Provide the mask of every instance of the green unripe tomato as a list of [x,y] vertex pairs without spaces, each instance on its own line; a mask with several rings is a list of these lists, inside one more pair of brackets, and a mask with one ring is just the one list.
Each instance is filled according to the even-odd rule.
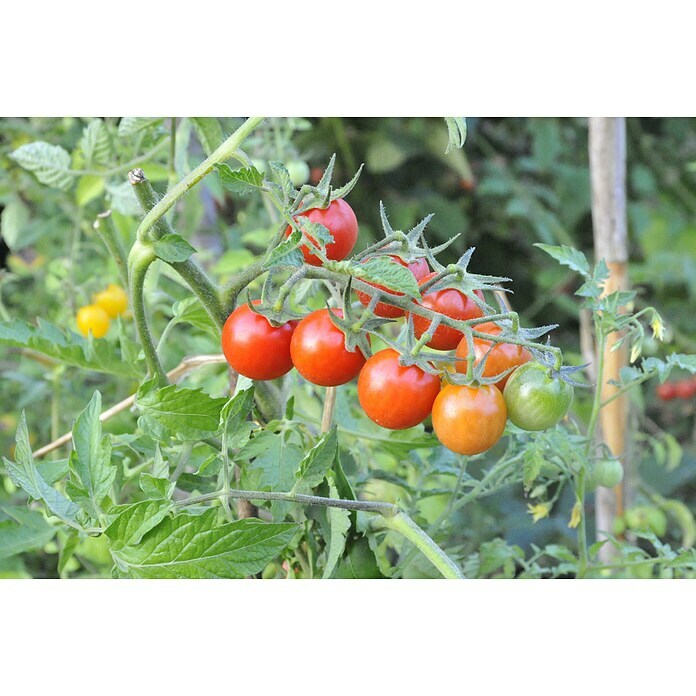
[[548,376],[547,369],[538,363],[529,362],[519,367],[513,372],[504,389],[504,395],[509,420],[518,427],[530,431],[541,431],[552,427],[559,423],[568,411],[573,400],[574,391],[572,386],[566,382]]
[[623,534],[626,530],[626,523],[623,517],[618,517],[614,519],[612,527],[612,532],[614,536],[619,536]]
[[648,527],[656,536],[661,537],[665,535],[667,530],[668,522],[666,515],[660,508],[651,507],[646,509],[646,512]]
[[302,160],[291,160],[286,165],[292,183],[295,187],[299,187],[308,182],[310,177],[310,170],[308,165]]
[[660,508],[645,506],[637,506],[626,511],[625,516],[626,523],[629,528],[638,530],[649,531],[659,537],[664,536],[667,529],[667,518]]
[[604,459],[595,463],[592,472],[592,479],[595,485],[609,488],[613,488],[621,483],[623,476],[623,468],[620,461],[616,459]]

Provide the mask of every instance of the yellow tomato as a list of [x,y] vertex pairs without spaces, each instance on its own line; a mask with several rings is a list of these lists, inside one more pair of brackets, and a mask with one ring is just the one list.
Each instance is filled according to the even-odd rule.
[[103,309],[107,313],[110,318],[114,318],[124,313],[127,308],[128,302],[128,298],[127,294],[123,288],[115,284],[109,284],[105,290],[95,294],[93,299],[95,304]]
[[110,323],[109,315],[102,307],[93,304],[82,307],[78,310],[76,319],[79,330],[86,338],[91,331],[94,338],[101,338],[107,333]]

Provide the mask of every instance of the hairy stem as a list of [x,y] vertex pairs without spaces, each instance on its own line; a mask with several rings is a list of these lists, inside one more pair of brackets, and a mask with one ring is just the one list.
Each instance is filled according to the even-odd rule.
[[127,289],[128,285],[127,256],[120,238],[113,224],[110,210],[98,215],[93,225],[93,227],[115,262],[123,287]]

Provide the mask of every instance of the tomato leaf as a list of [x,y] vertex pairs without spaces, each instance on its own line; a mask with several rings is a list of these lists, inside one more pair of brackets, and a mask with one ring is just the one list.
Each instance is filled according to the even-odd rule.
[[533,245],[544,251],[561,264],[567,266],[573,270],[586,278],[590,277],[588,260],[582,252],[572,247],[564,245],[556,246],[539,243]]
[[405,294],[415,299],[420,297],[419,287],[414,275],[409,269],[390,258],[384,256],[371,258],[362,263],[352,263],[349,267],[350,274],[358,279],[383,286],[390,290]]
[[212,508],[200,515],[182,514],[172,518],[166,518],[144,535],[139,543],[125,545],[112,552],[120,569],[132,578],[242,578],[260,571],[286,547],[296,532],[298,525],[264,523],[257,520],[241,520],[221,525],[217,525],[218,509]]
[[175,233],[164,235],[153,243],[153,249],[157,257],[166,262],[170,263],[185,262],[192,254],[196,253],[196,249],[192,246],[182,237]]
[[86,167],[91,167],[95,165],[106,165],[113,160],[112,142],[106,126],[102,119],[97,118],[90,121],[83,131],[80,143],[80,147],[85,160]]
[[237,170],[233,170],[226,164],[214,164],[220,178],[220,181],[224,188],[238,195],[247,195],[263,187],[264,177],[255,167],[248,167]]
[[70,155],[64,148],[41,141],[37,141],[23,145],[8,155],[23,168],[33,173],[40,182],[54,188],[66,191],[72,186],[74,176],[70,173],[71,161]]
[[448,130],[448,144],[444,154],[446,154],[455,149],[459,149],[463,147],[466,139],[467,131],[466,119],[462,117],[445,117]]
[[129,505],[117,515],[105,530],[105,534],[109,538],[112,551],[117,551],[125,546],[131,546],[139,544],[145,534],[158,525],[169,513],[174,504],[167,500],[146,500]]
[[319,485],[324,479],[335,459],[337,454],[337,429],[334,425],[329,432],[324,434],[302,460],[295,475],[296,482],[292,490],[292,494],[312,489]]
[[108,434],[102,438],[102,429],[99,417],[101,412],[101,394],[96,390],[88,405],[81,413],[76,420],[72,431],[73,451],[70,460],[74,473],[95,507],[99,509],[100,504],[109,492],[117,471],[116,465],[111,461],[111,442]]
[[142,385],[136,396],[136,404],[141,411],[139,426],[152,433],[159,439],[164,439],[172,433],[177,433],[183,440],[193,440],[208,436],[218,431],[221,408],[227,403],[225,398],[213,398],[199,389],[190,389],[172,385],[157,390],[152,379]]
[[62,494],[47,484],[36,467],[30,446],[25,413],[23,411],[20,418],[16,434],[15,462],[2,457],[11,480],[16,485],[21,488],[33,499],[43,501],[50,512],[65,521],[74,524],[80,508]]
[[299,248],[303,236],[299,230],[294,229],[288,237],[277,246],[273,248],[264,262],[264,268],[270,268],[276,266],[291,266],[298,267],[302,266],[304,259],[302,252]]
[[[323,579],[329,578],[333,572],[336,564],[345,550],[347,533],[351,525],[351,515],[349,511],[341,508],[327,508],[327,516],[330,528],[330,533],[328,543],[327,558],[323,573]],[[327,477],[330,496],[334,498],[339,498],[338,491],[334,481],[334,477],[332,472],[328,472]]]
[[132,377],[141,375],[140,362],[126,361],[113,349],[113,345],[102,339],[88,340],[72,332],[65,332],[49,322],[39,319],[39,327],[34,327],[22,321],[17,320],[6,322],[0,320],[0,344],[20,348],[27,348],[69,365],[95,371]]
[[208,156],[221,144],[224,139],[222,128],[218,119],[211,117],[192,117],[190,120],[193,126],[199,141]]
[[0,505],[0,559],[4,559],[15,555],[41,548],[54,538],[57,528],[47,523],[43,516],[40,512],[21,506]]

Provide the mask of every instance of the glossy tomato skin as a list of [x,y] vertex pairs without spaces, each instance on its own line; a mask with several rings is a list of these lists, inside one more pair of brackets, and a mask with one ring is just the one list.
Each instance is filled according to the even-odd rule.
[[[328,259],[338,261],[344,259],[352,250],[357,240],[358,232],[358,223],[354,212],[348,203],[342,199],[335,199],[326,209],[314,208],[302,213],[299,217],[306,217],[312,222],[321,224],[329,230],[333,237],[334,241],[326,245],[326,254]],[[301,246],[305,262],[314,266],[321,266],[323,261],[306,246]],[[286,237],[291,234],[292,228],[288,226],[285,233]],[[319,246],[311,240],[315,247]]]
[[86,337],[91,333],[94,338],[100,338],[106,335],[108,331],[110,323],[110,319],[108,313],[99,305],[94,304],[81,307],[78,311],[76,317],[76,323],[81,334]]
[[415,365],[404,367],[399,364],[399,353],[391,348],[379,351],[369,358],[360,372],[358,380],[358,396],[360,404],[368,417],[382,427],[397,430],[413,427],[424,420],[431,413],[433,404],[440,390],[439,376],[428,374]]
[[[417,281],[419,281],[429,274],[430,270],[426,259],[422,258],[408,264],[402,259],[395,255],[389,255],[393,260],[406,267],[412,272]],[[374,315],[385,318],[398,318],[405,314],[404,310],[384,302],[378,302],[374,310]],[[371,299],[368,294],[356,291],[357,298],[366,308],[369,304]],[[368,283],[379,289],[391,292],[381,285]],[[392,293],[398,296],[402,296],[402,293],[396,292]]]
[[483,385],[479,387],[449,384],[441,390],[434,403],[432,413],[433,428],[440,442],[447,448],[459,454],[470,456],[482,453],[496,444],[504,432],[507,416],[506,404],[499,389],[493,385]]
[[[424,307],[457,320],[467,320],[482,317],[484,313],[471,299],[456,289],[449,288],[441,290],[427,292],[419,303]],[[432,340],[426,345],[437,350],[451,350],[457,347],[464,333],[447,326],[441,325],[435,330]],[[428,329],[430,325],[429,319],[420,315],[412,314],[415,337],[420,338]],[[436,274],[431,272],[419,281],[419,285],[423,285]],[[481,291],[476,291],[476,295],[483,301],[483,295]]]
[[[297,322],[292,321],[274,328],[264,316],[254,313],[245,303],[233,311],[225,322],[222,332],[222,349],[228,363],[238,373],[255,380],[270,380],[275,379],[289,372],[293,366],[290,353],[290,343]],[[259,304],[257,299],[253,304]]]
[[623,468],[621,462],[616,459],[605,459],[595,462],[590,479],[596,486],[600,486],[608,488],[613,488],[621,483],[623,476]]
[[[497,344],[474,336],[473,340],[476,365],[487,355],[483,373],[483,377],[493,377],[511,368],[516,368],[532,359],[532,355],[526,348],[514,344],[502,343]],[[456,357],[461,359],[456,363],[457,372],[466,373],[467,369],[466,359],[469,352],[466,338],[462,338],[456,349]],[[473,327],[477,331],[491,335],[497,335],[501,333],[501,328],[493,322],[487,322]],[[495,383],[502,392],[508,380],[513,373],[508,373]]]
[[548,376],[546,367],[534,362],[529,362],[516,369],[506,384],[504,395],[510,421],[518,427],[530,431],[539,431],[553,427],[563,419],[572,404],[574,392],[573,387],[566,382]]
[[[345,346],[345,335],[331,322],[328,309],[320,309],[309,314],[300,321],[292,337],[290,351],[293,363],[298,371],[307,381],[320,386],[337,386],[348,382],[358,375],[365,362],[365,357],[358,347],[355,351],[348,351]],[[342,311],[334,308],[333,312],[338,316],[342,316]]]

